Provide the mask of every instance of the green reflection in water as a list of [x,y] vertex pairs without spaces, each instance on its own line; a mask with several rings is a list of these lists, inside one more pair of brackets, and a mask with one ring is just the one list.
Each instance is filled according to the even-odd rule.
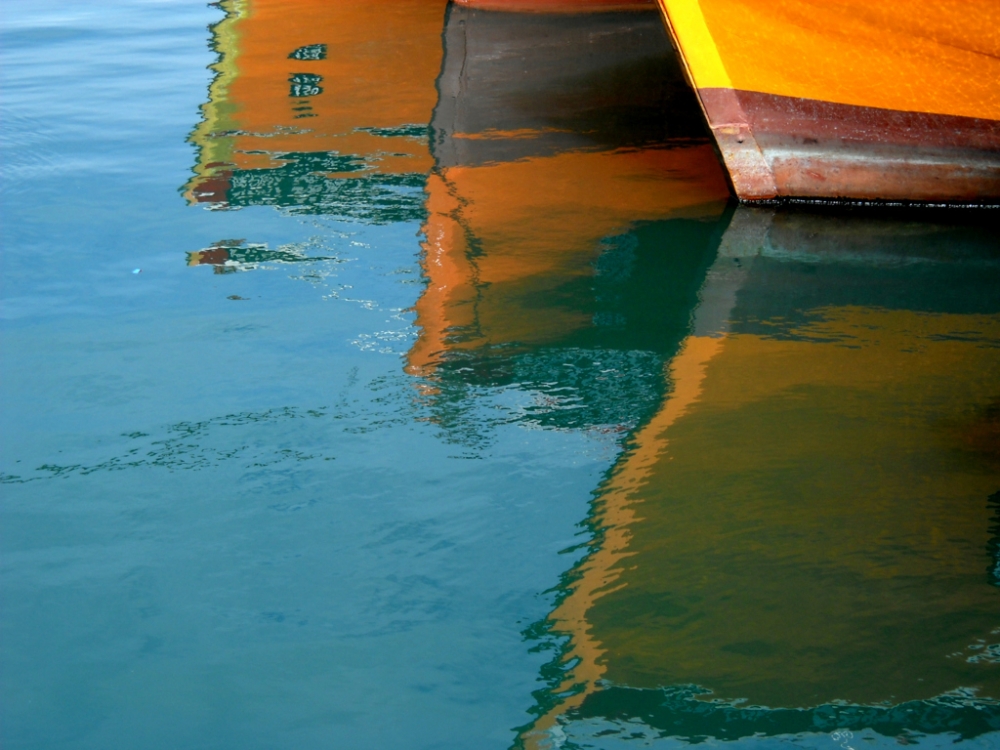
[[[448,331],[453,348],[442,353],[432,382],[437,393],[427,401],[435,420],[454,434],[476,430],[478,416],[470,401],[478,390],[515,386],[533,393],[533,399],[522,407],[520,418],[543,427],[566,429],[605,429],[622,435],[648,419],[660,404],[670,386],[664,377],[664,365],[676,352],[689,327],[690,314],[714,253],[713,222],[681,220],[643,224],[629,233],[605,239],[589,273],[562,282],[540,294],[528,289],[505,298],[505,307],[484,307],[483,314]],[[555,312],[584,322],[565,328],[541,345],[533,346],[518,339],[491,341],[490,330],[504,327],[504,311],[518,317],[521,305],[540,317]]]
[[276,161],[288,161],[280,167],[233,171],[229,176],[229,184],[225,194],[225,204],[230,207],[269,205],[284,208],[290,213],[318,213],[375,223],[418,221],[423,218],[423,188],[426,176],[420,173],[402,174],[371,174],[353,179],[333,179],[327,172],[357,172],[365,168],[359,158],[326,153],[312,154],[280,154],[272,155]]
[[[377,224],[423,219],[423,186],[431,166],[426,125],[414,124],[429,116],[436,93],[433,84],[441,56],[440,25],[445,3],[440,1],[413,8],[347,3],[331,8],[327,3],[305,0],[292,5],[265,0],[225,0],[219,4],[227,16],[211,27],[213,48],[219,55],[200,122],[188,138],[198,153],[193,176],[183,190],[188,200],[219,210],[264,205],[275,206],[290,214],[316,214]],[[396,63],[405,58],[405,70]]]

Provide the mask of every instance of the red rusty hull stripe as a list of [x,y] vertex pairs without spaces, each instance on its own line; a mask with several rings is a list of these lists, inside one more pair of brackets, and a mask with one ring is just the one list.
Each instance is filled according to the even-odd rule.
[[739,198],[746,201],[792,198],[975,203],[996,203],[1000,198],[1000,122],[984,119],[863,107],[739,90],[708,88],[697,91]]

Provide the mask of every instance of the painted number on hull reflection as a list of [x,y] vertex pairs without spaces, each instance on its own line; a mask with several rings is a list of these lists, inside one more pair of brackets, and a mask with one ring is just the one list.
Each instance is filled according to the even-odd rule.
[[320,94],[324,90],[318,85],[322,80],[322,76],[314,74],[304,73],[298,73],[293,75],[289,78],[290,86],[290,91],[289,96],[296,98],[303,98],[312,97]]
[[288,59],[307,60],[322,60],[326,59],[327,53],[327,44],[313,44],[301,47],[295,50],[288,55]]

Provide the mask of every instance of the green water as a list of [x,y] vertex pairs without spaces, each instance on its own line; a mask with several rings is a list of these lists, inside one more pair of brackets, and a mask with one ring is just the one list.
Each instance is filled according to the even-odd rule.
[[4,748],[590,748],[710,746],[831,749],[1000,746],[1000,248],[989,212],[764,210],[736,207],[655,13],[521,17],[386,0],[374,12],[381,25],[363,25],[366,4],[135,2],[91,9],[50,2],[9,4],[0,23],[2,414],[0,734]]

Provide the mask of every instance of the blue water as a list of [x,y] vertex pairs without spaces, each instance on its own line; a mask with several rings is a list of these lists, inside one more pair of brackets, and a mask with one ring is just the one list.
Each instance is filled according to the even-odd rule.
[[[522,730],[557,701],[550,662],[573,635],[539,633],[598,537],[592,524],[594,494],[664,395],[654,386],[615,401],[584,379],[563,385],[521,363],[499,374],[463,379],[452,423],[403,365],[419,334],[414,307],[425,288],[421,218],[375,223],[266,205],[210,211],[181,197],[198,155],[189,141],[213,78],[210,28],[224,11],[195,2],[130,0],[95,7],[43,0],[5,4],[0,39],[0,95],[3,159],[0,288],[2,453],[2,596],[0,600],[0,742],[6,748],[504,748],[523,741]],[[714,728],[670,732],[670,720],[597,709],[567,714],[546,742],[559,747],[676,746],[719,734]],[[936,734],[925,720],[909,743],[1000,748],[1000,708],[988,688],[963,699],[970,718],[946,713]],[[186,257],[228,236],[283,249],[310,262],[263,261],[250,271],[224,274],[188,266]],[[735,745],[835,748],[827,730],[750,716]],[[618,360],[658,374],[669,362],[683,333],[650,319]],[[986,279],[963,311],[997,319],[996,254],[976,235],[972,259],[956,276]],[[596,362],[609,344],[570,340],[564,360]],[[895,746],[905,720],[856,747]],[[567,416],[592,401],[599,416],[575,421]],[[692,260],[694,290],[713,257]],[[995,464],[985,459],[977,471],[1000,481]]]
[[[496,430],[487,461],[441,439],[436,428],[422,422],[398,355],[412,337],[413,278],[419,279],[417,223],[375,227],[285,217],[268,207],[223,214],[187,207],[178,194],[193,161],[187,140],[209,79],[206,25],[220,15],[199,3],[125,3],[110,9],[31,3],[5,10],[4,56],[3,457],[6,472],[37,481],[4,486],[3,730],[5,747],[407,747],[504,745],[520,723],[543,658],[523,647],[520,630],[547,610],[546,590],[568,562],[557,551],[570,545],[609,450],[598,441],[511,426]],[[224,236],[245,234],[278,244],[313,240],[344,262],[324,262],[322,282],[303,280],[296,268],[222,277],[186,268],[184,254]],[[385,347],[366,346],[388,331]]]

